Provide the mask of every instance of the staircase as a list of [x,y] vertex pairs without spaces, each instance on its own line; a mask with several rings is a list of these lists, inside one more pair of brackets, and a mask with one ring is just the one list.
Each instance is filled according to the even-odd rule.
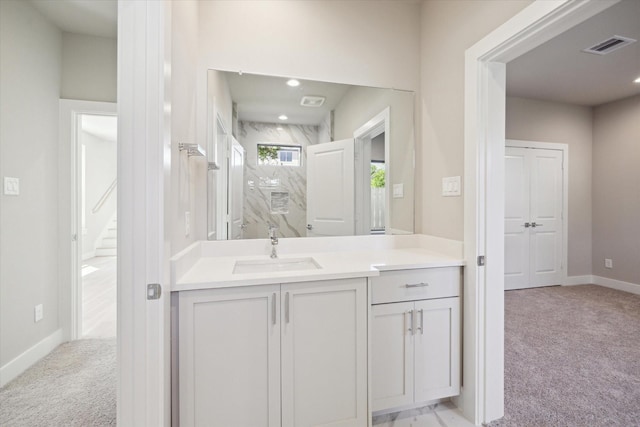
[[99,244],[96,245],[95,255],[96,257],[105,256],[116,256],[117,252],[117,219],[113,218],[107,226],[105,230],[99,239]]

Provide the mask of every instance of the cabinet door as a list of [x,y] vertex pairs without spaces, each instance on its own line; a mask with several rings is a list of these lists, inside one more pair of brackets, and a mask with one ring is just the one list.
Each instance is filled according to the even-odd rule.
[[459,298],[449,298],[419,301],[415,301],[416,320],[414,340],[415,344],[415,401],[419,402],[448,397],[459,394],[460,386],[460,327]]
[[282,427],[330,426],[367,426],[367,376],[366,279],[347,279],[299,284],[281,285],[282,316]]
[[280,343],[279,286],[265,286],[252,288],[180,292],[179,313],[180,420],[182,426],[239,426],[254,427],[258,426],[275,427],[280,425]]
[[376,305],[372,307],[371,343],[372,401],[372,410],[376,411],[411,404],[414,400],[414,363],[413,324],[414,302]]

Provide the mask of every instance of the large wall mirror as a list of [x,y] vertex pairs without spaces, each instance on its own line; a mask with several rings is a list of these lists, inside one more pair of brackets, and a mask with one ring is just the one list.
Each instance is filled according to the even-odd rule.
[[209,240],[267,238],[269,227],[277,227],[278,237],[299,237],[374,234],[409,234],[414,232],[414,92],[287,78],[208,70],[207,156],[209,165],[207,175],[207,228]]

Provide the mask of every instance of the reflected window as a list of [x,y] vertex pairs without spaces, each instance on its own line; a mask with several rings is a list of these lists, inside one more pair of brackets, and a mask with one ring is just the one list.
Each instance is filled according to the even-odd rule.
[[257,144],[257,153],[258,165],[287,166],[292,166],[296,167],[301,165],[301,146],[292,145],[270,144]]

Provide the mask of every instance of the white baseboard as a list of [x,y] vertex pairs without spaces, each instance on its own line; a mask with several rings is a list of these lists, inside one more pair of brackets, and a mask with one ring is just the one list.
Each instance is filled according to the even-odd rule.
[[640,284],[636,284],[593,275],[584,275],[580,276],[569,276],[563,286],[569,286],[589,284],[594,284],[627,292],[640,295]]
[[564,284],[564,286],[571,286],[578,285],[593,284],[595,283],[594,279],[595,280],[593,275],[583,275],[579,276],[568,276]]
[[602,286],[624,291],[631,293],[640,295],[640,284],[636,284],[603,277],[598,276],[594,276],[595,284]]
[[63,342],[63,333],[62,329],[58,329],[53,333],[42,340],[0,368],[0,387],[4,387],[8,383],[17,377],[38,361],[48,354],[59,345]]

